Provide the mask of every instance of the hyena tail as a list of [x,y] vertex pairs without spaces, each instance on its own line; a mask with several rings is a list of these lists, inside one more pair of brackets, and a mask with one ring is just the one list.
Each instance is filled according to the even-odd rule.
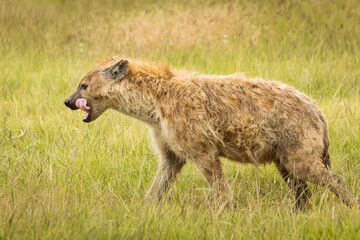
[[325,144],[325,140],[324,143],[325,146],[324,147],[322,158],[324,164],[327,169],[330,170],[331,166],[330,157],[328,150],[329,149],[329,145],[330,144],[326,145]]
[[325,166],[329,171],[331,167],[331,165],[329,151],[329,147],[330,143],[328,134],[328,130],[326,121],[321,113],[320,117],[321,116],[320,118],[324,125],[324,129],[323,140],[324,147],[323,151],[322,160]]

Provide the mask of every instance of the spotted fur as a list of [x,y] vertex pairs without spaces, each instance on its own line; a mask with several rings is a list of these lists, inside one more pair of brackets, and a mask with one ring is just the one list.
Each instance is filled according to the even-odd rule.
[[[223,76],[205,75],[171,70],[168,65],[157,65],[133,59],[124,60],[118,57],[112,57],[100,62],[79,84],[89,84],[89,89],[85,91],[78,90],[70,97],[73,102],[80,97],[87,99],[92,110],[89,121],[93,121],[107,109],[114,109],[148,124],[161,160],[154,180],[145,198],[159,201],[182,168],[188,162],[193,162],[203,174],[213,189],[216,202],[230,203],[232,194],[223,172],[219,157],[242,163],[251,163],[256,165],[274,162],[282,177],[295,192],[297,208],[305,209],[310,193],[306,182],[311,182],[328,187],[348,205],[353,205],[356,200],[354,196],[347,191],[340,177],[330,172],[329,140],[327,125],[323,115],[313,100],[295,89],[278,81],[268,81],[258,78],[249,78],[242,74]],[[117,66],[125,75],[119,79],[114,80],[105,73]]]

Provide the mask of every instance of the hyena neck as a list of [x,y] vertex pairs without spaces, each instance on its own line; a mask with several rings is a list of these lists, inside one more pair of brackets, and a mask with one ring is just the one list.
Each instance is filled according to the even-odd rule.
[[166,93],[166,83],[174,74],[167,65],[157,65],[137,60],[131,59],[129,62],[129,71],[127,77],[128,78],[119,84],[114,90],[116,100],[113,108],[124,114],[128,115],[153,126],[160,126],[160,114],[159,112],[161,100]]
[[158,127],[160,126],[160,114],[159,110],[160,108],[161,100],[165,93],[164,87],[166,79],[159,78],[151,76],[141,76],[131,76],[127,82],[122,82],[123,85],[116,90],[115,91],[116,100],[112,108],[126,115],[130,116],[139,120],[151,126]]

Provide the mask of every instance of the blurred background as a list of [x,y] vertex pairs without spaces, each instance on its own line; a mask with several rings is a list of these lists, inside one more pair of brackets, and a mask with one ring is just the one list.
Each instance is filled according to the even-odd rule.
[[154,206],[142,208],[142,199],[157,169],[157,158],[143,125],[110,111],[93,123],[86,125],[82,123],[82,113],[69,111],[63,104],[64,99],[75,90],[80,79],[103,58],[114,55],[123,55],[157,63],[167,62],[171,68],[211,74],[230,74],[244,71],[248,76],[281,81],[297,88],[316,100],[329,121],[332,160],[335,172],[344,175],[349,189],[359,196],[360,173],[360,5],[358,0],[333,1],[329,0],[297,1],[208,1],[161,1],[137,0],[133,1],[1,0],[0,5],[0,198],[0,238],[230,238],[336,238],[352,239],[359,234],[359,215],[341,204],[333,195],[314,186],[313,208],[309,213],[299,214],[292,212],[292,194],[271,165],[257,168],[222,161],[240,211],[227,211],[221,214],[209,209],[209,190],[206,182],[191,164],[186,168],[166,198],[162,208]]

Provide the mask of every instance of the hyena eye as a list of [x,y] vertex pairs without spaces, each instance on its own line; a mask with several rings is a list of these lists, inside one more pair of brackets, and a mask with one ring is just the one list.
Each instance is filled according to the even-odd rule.
[[86,90],[88,86],[87,84],[83,84],[80,86],[81,90]]

